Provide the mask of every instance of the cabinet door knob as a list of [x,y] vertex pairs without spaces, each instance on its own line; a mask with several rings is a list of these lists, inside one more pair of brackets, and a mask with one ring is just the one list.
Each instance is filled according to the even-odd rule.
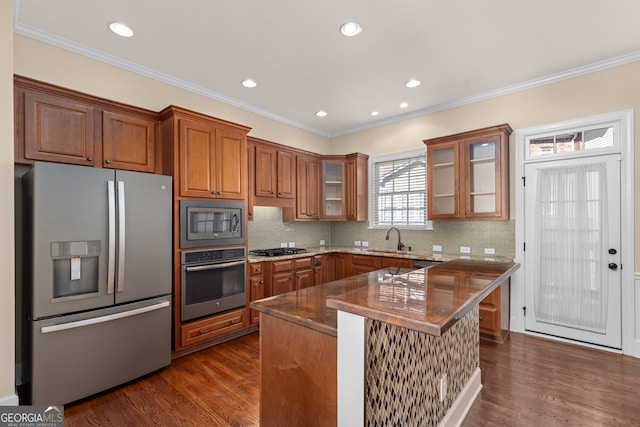
[[466,214],[467,216],[470,215],[470,211],[466,211]]
[[258,283],[263,284],[264,284],[264,280],[262,280]]
[[107,164],[111,164],[111,159],[110,161],[109,159],[104,162]]
[[454,215],[458,216],[456,215],[458,215],[458,211],[456,211],[458,210],[454,211]]
[[87,156],[87,161],[93,161],[93,159],[90,155],[88,158]]
[[222,192],[220,191],[217,192],[218,195],[222,195]]

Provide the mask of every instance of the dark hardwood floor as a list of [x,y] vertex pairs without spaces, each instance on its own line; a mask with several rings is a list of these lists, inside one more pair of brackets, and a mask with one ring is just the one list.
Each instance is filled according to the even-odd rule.
[[[511,334],[503,345],[481,339],[480,351],[483,388],[462,425],[468,426],[640,426],[640,359],[623,356],[519,334]],[[65,406],[65,423],[66,427],[81,426],[258,426],[259,419],[259,335],[254,333],[235,340],[176,359],[170,367],[111,391]]]

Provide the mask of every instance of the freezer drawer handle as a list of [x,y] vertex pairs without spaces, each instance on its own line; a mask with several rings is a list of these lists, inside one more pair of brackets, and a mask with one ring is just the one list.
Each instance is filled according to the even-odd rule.
[[115,237],[115,187],[113,181],[108,181],[108,256],[108,275],[107,284],[108,288],[107,293],[111,295],[114,293],[115,283],[115,250],[116,246]]
[[124,291],[125,281],[125,216],[125,189],[123,181],[118,181],[118,203],[119,211],[118,216],[119,222],[118,227],[119,235],[118,258],[118,275],[117,292],[119,293]]
[[42,327],[40,332],[44,334],[88,326],[107,322],[128,317],[134,316],[168,307],[170,304],[169,300],[160,303],[124,312],[112,314],[84,320]]

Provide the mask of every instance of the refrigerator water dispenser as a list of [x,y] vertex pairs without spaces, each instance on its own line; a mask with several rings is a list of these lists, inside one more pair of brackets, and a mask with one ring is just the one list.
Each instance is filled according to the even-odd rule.
[[51,256],[53,260],[53,299],[76,296],[98,292],[99,290],[99,269],[100,241],[75,241],[71,242],[52,242],[51,247]]

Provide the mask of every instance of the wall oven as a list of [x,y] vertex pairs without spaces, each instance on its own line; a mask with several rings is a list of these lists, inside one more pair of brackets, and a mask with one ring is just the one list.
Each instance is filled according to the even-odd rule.
[[188,248],[243,244],[245,243],[245,204],[241,202],[233,202],[210,200],[180,200],[180,248]]
[[219,248],[208,250],[199,250],[183,251],[181,255],[181,318],[183,322],[244,306],[246,305],[246,293],[245,286],[246,282],[247,260],[245,247]]

